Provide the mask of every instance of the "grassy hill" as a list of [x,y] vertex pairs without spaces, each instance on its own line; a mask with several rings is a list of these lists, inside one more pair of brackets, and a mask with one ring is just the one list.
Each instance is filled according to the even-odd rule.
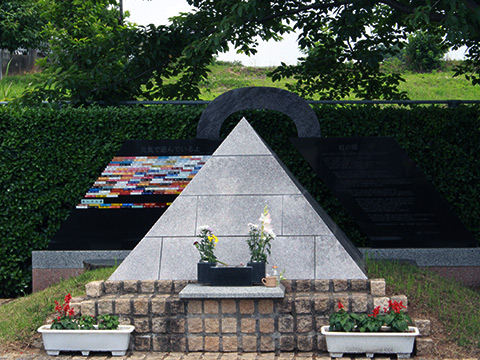
[[[403,75],[406,81],[400,84],[399,89],[406,92],[411,100],[480,100],[480,86],[474,86],[462,76],[457,77],[453,77],[455,71],[448,70],[429,73],[420,73],[404,72]],[[265,86],[285,88],[285,84],[289,83],[293,83],[294,80],[283,80],[279,82],[273,82],[267,75],[273,68],[244,67],[240,64],[228,63],[220,63],[212,67],[208,83],[203,84],[202,91],[202,99],[207,100],[211,100],[223,93],[230,90],[241,87],[254,86]],[[354,97],[348,97],[343,100],[361,100]]]
[[[411,100],[480,100],[480,86],[474,86],[462,76],[453,77],[454,72],[448,66],[445,71],[435,71],[431,73],[418,73],[404,72],[403,76],[406,81],[400,85],[399,89],[406,92]],[[247,67],[236,63],[221,62],[211,67],[211,73],[207,82],[202,84],[201,100],[212,100],[224,92],[237,88],[252,86],[266,86],[284,88],[287,83],[293,83],[293,79],[274,82],[266,75],[273,68],[257,67]],[[32,80],[32,75],[6,77],[0,83],[0,101],[14,98],[20,95],[25,87],[29,86]],[[359,100],[352,96],[343,100]]]

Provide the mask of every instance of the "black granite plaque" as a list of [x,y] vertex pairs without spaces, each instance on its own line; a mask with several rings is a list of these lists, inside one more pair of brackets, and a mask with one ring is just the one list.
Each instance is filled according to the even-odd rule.
[[104,210],[84,210],[74,209],[50,242],[48,250],[132,250],[166,210],[167,209],[126,209]]
[[[177,197],[182,188],[190,179],[185,173],[198,171],[205,155],[211,155],[220,143],[220,139],[192,139],[182,140],[153,140],[127,141],[117,153],[102,174],[91,187],[49,243],[49,250],[132,250]],[[182,167],[180,157],[187,157],[194,165],[188,164]],[[154,191],[155,188],[167,188],[171,186],[174,193]],[[156,161],[163,162],[159,157],[167,159],[164,168],[157,164],[148,164]],[[109,172],[108,168],[114,164],[115,170]],[[131,173],[140,174],[136,180]],[[165,175],[165,170],[169,165],[168,175]],[[161,169],[163,174],[157,174],[157,169]],[[194,159],[200,159],[197,164]]]
[[320,177],[332,191],[370,239],[372,247],[383,248],[474,247],[476,243],[473,236],[452,212],[451,208],[393,138],[387,137],[367,137],[363,138],[314,138],[292,139],[292,141]]
[[163,156],[186,155],[212,155],[221,142],[221,139],[168,139],[166,140],[129,140],[125,142],[115,156]]

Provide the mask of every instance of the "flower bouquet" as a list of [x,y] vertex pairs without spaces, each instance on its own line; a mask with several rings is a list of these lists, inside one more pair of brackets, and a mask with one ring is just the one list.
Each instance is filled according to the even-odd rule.
[[265,206],[264,211],[261,215],[259,219],[261,223],[260,226],[250,223],[248,224],[249,230],[249,237],[247,238],[247,242],[250,252],[250,262],[263,262],[268,263],[267,259],[271,252],[271,241],[275,239],[276,235],[273,231],[273,228],[271,224],[272,220],[269,212],[267,206]]
[[219,261],[217,257],[214,252],[218,239],[209,226],[201,226],[199,229],[199,234],[197,235],[200,239],[199,241],[195,241],[194,245],[197,249],[200,255],[200,260],[197,265],[197,278],[198,282],[204,284],[212,282],[211,273],[211,268],[216,266],[218,262],[219,263],[226,265],[224,262]]
[[265,267],[268,262],[268,257],[271,253],[271,241],[275,239],[276,236],[271,225],[272,220],[269,212],[267,206],[265,206],[264,210],[259,219],[260,223],[260,226],[251,223],[248,224],[249,230],[249,236],[247,239],[247,243],[250,253],[250,260],[248,264],[253,270],[252,281],[255,283],[261,283],[263,278],[265,277]]

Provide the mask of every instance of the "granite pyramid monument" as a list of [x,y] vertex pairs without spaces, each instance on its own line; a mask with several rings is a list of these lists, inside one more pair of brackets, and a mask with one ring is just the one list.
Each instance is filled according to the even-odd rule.
[[196,279],[196,265],[199,259],[198,252],[193,245],[200,226],[208,224],[219,238],[215,253],[219,259],[230,264],[246,263],[249,258],[248,249],[245,240],[248,234],[248,223],[256,223],[265,206],[269,208],[276,237],[272,244],[272,253],[269,259],[269,265],[278,265],[280,270],[285,270],[284,276],[289,279],[365,279],[360,252],[355,248],[329,217],[282,164],[246,120],[242,119],[185,189],[113,274],[109,280],[181,280]]

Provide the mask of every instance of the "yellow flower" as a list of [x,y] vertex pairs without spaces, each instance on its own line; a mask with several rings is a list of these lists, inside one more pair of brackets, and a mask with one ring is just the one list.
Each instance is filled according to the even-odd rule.
[[208,239],[211,243],[214,239],[214,247],[217,242],[218,242],[218,238],[214,235],[213,234],[210,236],[208,236]]

